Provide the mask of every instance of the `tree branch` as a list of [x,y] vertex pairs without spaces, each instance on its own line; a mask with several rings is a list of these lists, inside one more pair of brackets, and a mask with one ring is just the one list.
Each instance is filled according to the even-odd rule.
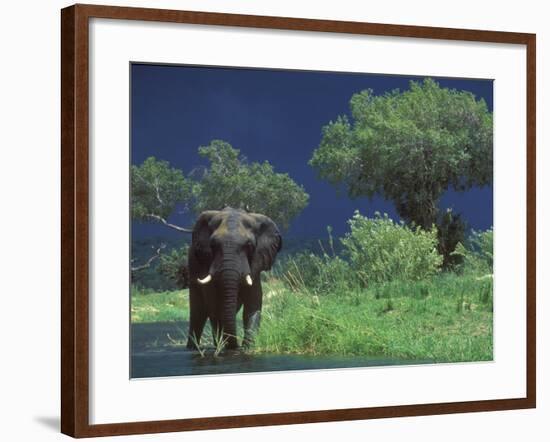
[[186,228],[167,222],[167,220],[158,215],[154,214],[147,214],[148,217],[155,219],[168,227],[169,227],[180,232],[188,233],[192,233],[192,229]]
[[156,179],[154,184],[150,182],[145,179],[139,174],[135,174],[135,176],[141,180],[145,185],[153,188],[155,192],[156,196],[157,199],[161,206],[165,205],[160,195],[160,190],[159,185],[158,178]]
[[162,207],[164,204],[164,203],[160,196],[160,193],[158,180],[159,179],[155,180],[155,184],[153,186],[156,192],[156,195],[157,199],[161,205]]
[[159,258],[161,254],[161,250],[165,248],[166,246],[165,244],[161,244],[157,250],[156,250],[155,254],[148,259],[146,263],[135,267],[132,266],[131,269],[132,272],[139,271],[144,269],[150,267],[152,263],[155,259]]

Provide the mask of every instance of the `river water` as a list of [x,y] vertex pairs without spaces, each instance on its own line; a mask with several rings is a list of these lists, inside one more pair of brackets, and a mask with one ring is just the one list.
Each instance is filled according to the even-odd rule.
[[204,357],[197,352],[189,351],[180,345],[168,345],[174,341],[182,338],[181,333],[186,330],[187,324],[183,323],[132,324],[131,363],[131,378],[139,378],[196,375],[267,372],[293,370],[324,369],[383,366],[420,364],[431,363],[431,361],[423,361],[370,357],[319,356],[272,354],[247,354],[240,352],[228,352],[222,355],[214,356],[212,351],[207,351]]

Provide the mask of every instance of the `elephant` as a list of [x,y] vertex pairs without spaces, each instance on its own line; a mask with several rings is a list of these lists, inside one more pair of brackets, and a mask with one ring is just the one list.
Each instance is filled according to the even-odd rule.
[[243,305],[243,316],[244,336],[242,344],[244,348],[251,348],[260,325],[262,302],[261,272],[270,270],[278,253],[282,247],[282,238],[276,224],[267,216],[229,207],[219,210],[208,210],[201,213],[193,227],[192,240],[188,257],[190,316],[187,348],[193,350],[198,348],[206,320],[210,320],[215,345],[222,343],[224,349],[239,349],[236,334],[236,316]]

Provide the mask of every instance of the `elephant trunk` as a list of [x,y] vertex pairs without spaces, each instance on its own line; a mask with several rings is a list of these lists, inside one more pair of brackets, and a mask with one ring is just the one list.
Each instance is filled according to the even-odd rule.
[[221,312],[223,328],[223,337],[226,348],[233,349],[238,347],[237,340],[236,320],[238,292],[240,281],[240,274],[237,270],[228,269],[220,271],[220,282],[222,290],[222,312]]

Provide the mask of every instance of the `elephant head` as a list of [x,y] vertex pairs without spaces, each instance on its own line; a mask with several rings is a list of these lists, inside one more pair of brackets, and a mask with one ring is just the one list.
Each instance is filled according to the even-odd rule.
[[[205,292],[209,289],[214,293],[216,313],[209,312],[209,317],[215,316],[220,323],[228,348],[236,347],[236,314],[241,303],[245,304],[245,316],[247,311],[247,302],[256,302],[252,298],[259,297],[259,306],[261,306],[260,272],[271,269],[277,254],[282,246],[282,238],[276,225],[268,216],[227,207],[218,211],[205,211],[199,217],[193,230],[190,254],[191,278],[195,278],[195,283]],[[247,296],[239,296],[240,293],[247,293]]]

